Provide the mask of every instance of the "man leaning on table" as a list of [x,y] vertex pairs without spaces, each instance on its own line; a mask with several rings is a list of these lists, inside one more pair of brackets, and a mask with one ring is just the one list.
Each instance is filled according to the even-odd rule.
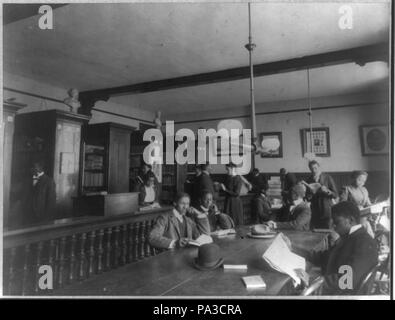
[[308,203],[304,201],[305,193],[305,188],[302,184],[297,184],[291,188],[290,193],[290,199],[292,199],[292,204],[290,208],[290,212],[288,217],[285,222],[280,222],[268,221],[267,223],[271,228],[278,229],[289,229],[303,231],[310,231],[311,210]]
[[188,244],[189,241],[197,239],[200,235],[200,233],[194,221],[185,215],[189,208],[190,198],[188,194],[184,193],[178,193],[174,201],[174,208],[170,214],[159,216],[154,225],[149,235],[149,242],[151,246],[163,249],[170,249],[184,247]]

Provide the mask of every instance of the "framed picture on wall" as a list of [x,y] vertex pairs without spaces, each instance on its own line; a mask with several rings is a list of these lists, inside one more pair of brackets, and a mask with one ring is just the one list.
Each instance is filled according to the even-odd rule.
[[264,132],[259,134],[259,139],[260,147],[262,148],[260,153],[262,158],[282,158],[283,156],[282,132]]
[[[302,150],[302,157],[308,152],[313,152],[316,156],[325,157],[330,157],[330,138],[329,127],[321,127],[319,128],[312,128],[311,132],[309,128],[300,130]],[[313,149],[311,151],[311,144]]]
[[389,132],[388,134],[389,129],[388,125],[364,125],[360,127],[360,135],[362,155],[364,156],[373,155],[384,155],[389,153]]

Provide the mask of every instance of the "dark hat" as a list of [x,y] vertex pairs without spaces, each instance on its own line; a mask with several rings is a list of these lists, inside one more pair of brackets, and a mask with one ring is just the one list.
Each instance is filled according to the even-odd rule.
[[200,246],[198,252],[198,257],[194,259],[193,263],[196,268],[203,271],[213,270],[219,267],[223,264],[223,259],[224,258],[220,257],[219,249],[218,245],[217,245],[213,243],[208,243],[210,244],[205,244]]
[[230,216],[224,213],[219,213],[217,216],[217,220],[218,224],[221,229],[231,229],[235,227],[235,226],[234,222]]
[[300,184],[295,184],[297,185],[293,186],[291,190],[299,197],[304,198],[305,196],[305,194],[306,190],[304,185]]

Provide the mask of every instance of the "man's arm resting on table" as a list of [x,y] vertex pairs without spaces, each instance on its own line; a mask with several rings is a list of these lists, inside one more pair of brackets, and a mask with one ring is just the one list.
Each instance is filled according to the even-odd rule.
[[172,244],[174,240],[163,236],[167,225],[166,217],[162,216],[159,216],[156,221],[154,226],[149,235],[149,243],[154,247],[158,248],[169,249]]

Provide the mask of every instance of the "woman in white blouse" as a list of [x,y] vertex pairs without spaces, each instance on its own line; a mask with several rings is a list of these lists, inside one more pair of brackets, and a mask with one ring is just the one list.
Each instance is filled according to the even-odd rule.
[[158,202],[158,196],[157,187],[155,184],[155,177],[153,173],[149,173],[146,177],[144,184],[140,188],[139,201],[139,205],[142,206],[148,206],[153,205],[153,204]]

